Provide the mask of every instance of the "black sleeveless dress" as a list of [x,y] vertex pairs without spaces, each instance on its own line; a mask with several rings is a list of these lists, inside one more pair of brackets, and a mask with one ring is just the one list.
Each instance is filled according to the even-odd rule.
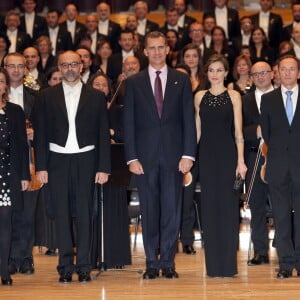
[[230,277],[237,274],[237,258],[239,223],[239,204],[238,199],[233,190],[237,160],[237,154],[234,137],[234,119],[232,101],[226,89],[222,94],[215,96],[208,91],[204,95],[200,105],[201,135],[199,146],[199,169],[201,189],[201,213],[207,275],[213,277]]

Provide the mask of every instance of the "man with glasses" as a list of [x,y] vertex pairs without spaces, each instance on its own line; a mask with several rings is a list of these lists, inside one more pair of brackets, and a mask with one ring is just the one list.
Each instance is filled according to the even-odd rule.
[[[9,270],[11,274],[17,273],[28,274],[33,274],[35,270],[34,269],[32,250],[34,244],[35,218],[35,213],[37,201],[38,191],[23,191],[23,208],[13,212],[12,221],[12,241],[9,265]],[[26,61],[23,55],[16,53],[10,53],[5,57],[4,62],[5,68],[9,75],[11,85],[10,92],[10,102],[20,105],[23,109],[27,120],[31,121],[31,113],[35,100],[36,92],[23,84],[23,80],[26,68]],[[27,128],[27,137],[29,144],[33,138],[33,128]]]
[[266,93],[273,91],[272,81],[273,77],[273,73],[269,64],[265,62],[256,62],[251,69],[251,77],[256,88],[254,91],[244,95],[242,99],[243,103],[243,128],[245,143],[245,163],[247,164],[248,168],[246,179],[247,192],[249,192],[252,175],[254,180],[249,200],[251,215],[251,238],[254,248],[254,257],[248,261],[248,265],[252,266],[269,263],[268,251],[269,247],[268,232],[267,224],[266,220],[267,212],[266,210],[269,203],[269,197],[268,186],[260,177],[260,170],[265,160],[261,157],[258,164],[258,168],[256,173],[254,176],[253,171],[258,152],[262,150],[260,148],[262,140],[261,128],[259,124],[260,118],[260,110],[261,96]]
[[[275,90],[262,96],[261,107],[261,126],[263,138],[268,147],[268,154],[265,178],[268,184],[271,196],[273,213],[276,231],[276,245],[279,261],[279,270],[277,274],[277,279],[284,279],[292,276],[293,269],[296,269],[298,278],[300,275],[300,177],[299,171],[300,163],[300,134],[299,87],[297,82],[300,75],[300,67],[299,60],[293,56],[288,55],[279,58],[279,73],[281,81],[281,86]],[[294,218],[292,218],[292,211],[294,211]],[[294,233],[292,236],[292,228],[294,228]]]
[[[74,271],[78,274],[78,282],[87,282],[91,280],[90,274],[91,270],[90,248],[91,240],[91,225],[93,205],[93,192],[95,183],[103,184],[107,181],[110,170],[110,145],[108,119],[104,94],[82,83],[80,79],[80,74],[82,70],[82,64],[80,56],[72,51],[66,51],[58,56],[58,66],[63,78],[62,83],[41,92],[38,97],[34,116],[36,163],[37,176],[41,182],[48,185],[49,191],[48,212],[54,219],[56,227],[56,234],[59,252],[58,270],[60,283],[71,283]],[[72,224],[74,220],[77,240],[76,259],[75,265],[72,238]]]

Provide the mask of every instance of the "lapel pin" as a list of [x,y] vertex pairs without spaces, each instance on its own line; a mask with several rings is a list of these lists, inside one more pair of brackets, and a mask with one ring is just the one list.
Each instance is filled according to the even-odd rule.
[[174,84],[177,85],[178,83],[178,81],[175,81]]

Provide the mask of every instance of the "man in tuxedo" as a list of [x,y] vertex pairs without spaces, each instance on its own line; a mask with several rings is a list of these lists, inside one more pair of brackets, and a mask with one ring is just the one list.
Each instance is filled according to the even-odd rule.
[[76,49],[79,43],[79,39],[86,30],[85,26],[81,23],[76,20],[78,16],[78,10],[77,6],[73,3],[68,3],[65,8],[66,20],[60,24],[61,28],[70,32],[70,33],[72,40],[73,49]]
[[25,75],[25,82],[29,80],[30,81],[35,80],[35,84],[30,87],[34,89],[38,90],[46,86],[46,76],[42,73],[38,71],[37,66],[40,60],[40,58],[38,50],[34,47],[28,47],[24,50],[23,54],[26,60],[26,65],[29,72],[30,73]]
[[121,26],[117,23],[114,22],[109,19],[111,11],[110,5],[104,2],[101,2],[97,5],[96,10],[99,21],[98,22],[98,31],[103,37],[105,39],[109,40],[111,44],[114,48],[114,51],[118,51],[119,49],[117,41],[118,41],[120,34],[121,30]]
[[251,16],[252,22],[254,26],[254,28],[259,27],[263,28],[267,36],[269,41],[269,45],[276,50],[279,46],[281,40],[283,23],[280,15],[271,12],[271,10],[274,5],[274,0],[260,0],[260,4],[261,8],[260,12],[257,13]]
[[[256,62],[251,69],[251,77],[256,88],[253,92],[244,95],[242,99],[243,103],[243,130],[245,142],[245,160],[248,167],[248,170],[246,178],[247,187],[248,189],[253,175],[253,171],[258,151],[260,151],[260,144],[262,137],[260,123],[260,110],[261,96],[266,93],[273,91],[272,81],[273,77],[273,73],[269,64],[265,62]],[[254,248],[254,256],[248,263],[249,266],[259,265],[265,263],[269,263],[268,251],[269,247],[268,232],[266,217],[267,213],[266,209],[269,202],[268,196],[269,198],[268,186],[260,177],[260,170],[264,160],[262,157],[259,162],[257,171],[254,179],[249,201],[251,213],[251,237]]]
[[35,42],[37,38],[45,33],[47,29],[47,25],[44,17],[37,15],[35,11],[36,7],[37,4],[35,0],[23,0],[22,3],[22,7],[24,11],[24,15],[20,17],[20,23],[19,30],[20,30],[27,33],[32,39]]
[[291,12],[293,17],[293,21],[292,23],[285,26],[282,30],[282,41],[290,41],[292,32],[294,26],[300,23],[300,2],[299,0],[297,1],[293,1],[291,5]]
[[81,57],[82,65],[81,80],[85,83],[89,82],[88,81],[91,77],[97,70],[98,67],[92,65],[92,54],[90,50],[90,49],[84,46],[78,46],[75,52]]
[[[284,279],[292,276],[292,271],[295,268],[299,277],[300,275],[300,192],[299,170],[300,164],[300,118],[299,87],[297,81],[300,75],[300,67],[299,60],[293,56],[288,55],[279,58],[279,73],[281,81],[281,86],[273,91],[262,96],[261,107],[261,126],[263,138],[268,147],[268,155],[265,179],[268,183],[272,201],[273,213],[276,231],[276,246],[279,259],[279,270],[277,274],[277,278]],[[294,242],[293,244],[292,229],[294,227]],[[294,211],[294,217],[292,220],[292,211]]]
[[[59,261],[57,269],[60,276],[58,282],[67,283],[72,282],[72,275],[74,271],[78,274],[78,282],[87,282],[91,280],[90,274],[91,270],[90,248],[91,244],[91,219],[93,208],[93,192],[95,183],[103,184],[107,181],[110,170],[110,148],[108,119],[104,94],[82,83],[80,77],[82,66],[80,56],[72,51],[66,51],[58,56],[58,66],[63,78],[62,83],[48,89],[43,90],[38,96],[34,119],[35,136],[34,143],[36,154],[36,166],[37,176],[42,183],[48,183],[49,192],[48,213],[54,218],[59,254]],[[74,257],[72,237],[72,219],[75,223],[77,242],[76,265],[74,265]]]
[[59,26],[59,21],[60,13],[56,10],[49,10],[46,15],[47,29],[46,35],[49,37],[52,45],[52,55],[55,56],[59,53],[67,50],[71,50],[73,48],[71,34],[64,28],[60,25]]
[[146,18],[148,13],[148,5],[146,1],[136,1],[134,5],[134,12],[137,18],[137,32],[139,36],[141,43],[144,43],[145,35],[152,31],[155,31],[159,29],[159,25],[156,23]]
[[192,23],[196,22],[196,19],[187,15],[186,14],[187,8],[186,1],[184,0],[174,0],[173,6],[177,11],[179,15],[178,26],[184,29],[186,33],[188,35],[189,27]]
[[8,51],[10,53],[18,52],[22,53],[25,48],[30,46],[32,45],[32,41],[29,35],[26,33],[18,29],[18,27],[20,24],[20,19],[19,14],[14,11],[9,11],[6,15],[5,20],[5,24],[7,28],[6,33],[6,34],[9,39],[11,43],[10,47]]
[[224,30],[228,39],[228,42],[230,46],[232,42],[232,39],[241,35],[240,29],[240,25],[238,13],[237,11],[228,7],[227,4],[228,0],[213,0],[215,5],[215,9],[213,11],[209,12],[205,12],[203,16],[203,20],[205,18],[207,14],[210,15],[214,16],[217,25],[222,27]]
[[130,56],[134,56],[139,60],[141,68],[142,69],[146,68],[147,64],[147,59],[143,53],[135,52],[134,51],[134,33],[131,31],[127,30],[123,30],[120,35],[119,40],[119,44],[121,47],[121,52],[116,53],[109,57],[107,65],[107,74],[112,81],[115,82],[120,74],[122,73],[122,68],[123,62],[125,58]]
[[[23,201],[23,209],[14,211],[12,218],[12,237],[11,250],[9,264],[9,270],[11,274],[17,273],[18,272],[22,274],[32,274],[35,272],[32,254],[32,249],[34,244],[35,226],[35,214],[38,195],[38,191],[22,191]],[[31,121],[31,114],[34,104],[36,96],[36,92],[23,84],[23,80],[26,67],[26,61],[23,55],[16,53],[10,53],[5,57],[4,62],[5,68],[9,74],[11,86],[10,91],[10,102],[20,105],[23,109],[27,120]],[[29,145],[33,139],[33,128],[27,128],[27,136]]]
[[143,239],[146,258],[146,271],[143,276],[144,279],[153,279],[160,275],[158,270],[162,269],[162,275],[166,278],[177,278],[174,261],[177,245],[181,217],[182,197],[182,174],[188,172],[193,164],[196,148],[196,137],[192,91],[188,76],[166,66],[166,57],[169,50],[167,45],[165,36],[160,32],[155,31],[148,34],[145,39],[145,54],[149,60],[148,68],[128,78],[125,97],[124,124],[125,153],[130,172],[137,174],[137,184],[139,193],[143,226]]
[[[90,49],[93,54],[96,54],[96,51],[100,43],[104,38],[98,31],[98,20],[97,16],[93,14],[90,14],[86,16],[85,24],[86,30],[86,32],[91,39],[91,44]],[[80,37],[81,39],[85,36],[84,35]]]
[[204,38],[206,47],[210,49],[212,37],[212,30],[216,25],[216,21],[214,15],[212,14],[206,13],[208,14],[203,15],[203,19],[202,22],[204,29],[205,34]]

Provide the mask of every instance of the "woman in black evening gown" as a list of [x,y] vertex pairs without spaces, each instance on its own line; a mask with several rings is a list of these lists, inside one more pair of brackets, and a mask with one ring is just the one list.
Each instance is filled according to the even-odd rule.
[[205,68],[211,86],[209,90],[199,91],[195,96],[196,123],[199,142],[199,176],[201,188],[201,215],[204,240],[205,256],[207,275],[213,277],[231,277],[237,274],[237,258],[239,223],[239,201],[233,190],[234,180],[238,173],[244,178],[247,169],[244,163],[242,124],[242,107],[240,94],[233,90],[227,90],[224,85],[224,80],[229,68],[227,60],[221,55],[215,54],[210,57]]

